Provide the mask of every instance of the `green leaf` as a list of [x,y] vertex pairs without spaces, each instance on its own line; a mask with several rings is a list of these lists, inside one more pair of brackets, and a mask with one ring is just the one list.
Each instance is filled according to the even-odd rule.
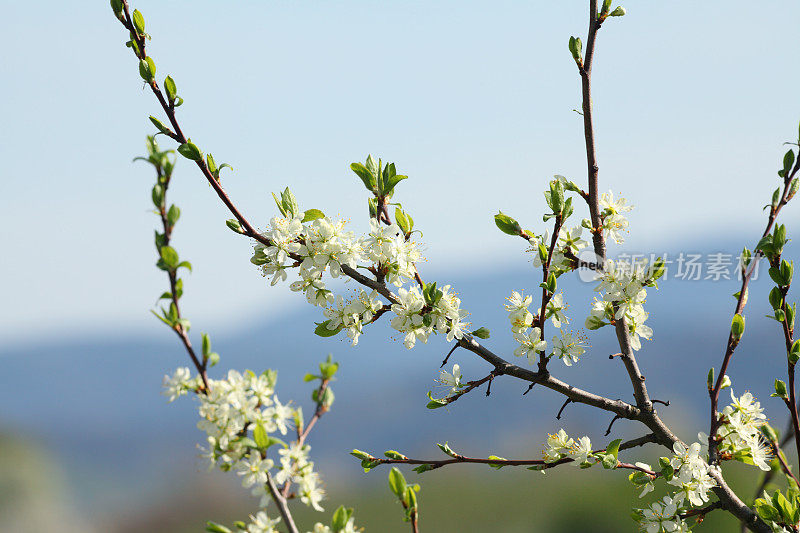
[[390,472],[388,477],[389,481],[389,485],[391,490],[397,497],[402,499],[405,493],[407,485],[406,481],[403,475],[400,470],[395,467],[393,467]]
[[800,188],[800,181],[797,179],[799,178],[795,178],[791,181],[787,195],[787,200],[791,200],[793,198]]
[[139,72],[142,79],[148,83],[154,79],[155,74],[156,70],[155,65],[151,57],[147,57],[139,61]]
[[787,400],[788,396],[786,384],[782,380],[776,379],[774,385],[775,393],[771,394],[771,397],[778,397]]
[[175,82],[171,76],[167,76],[164,81],[164,85],[168,100],[171,105],[177,97],[177,91]]
[[407,486],[405,495],[403,500],[407,502],[407,510],[406,510],[409,520],[411,517],[411,515],[417,511],[418,507],[416,492],[419,491],[419,485],[415,484],[414,486]]
[[253,431],[253,437],[257,447],[261,449],[265,449],[269,444],[269,436],[266,430],[263,425],[259,421]]
[[124,21],[124,8],[122,0],[110,0],[110,3],[112,10],[117,18],[122,21]]
[[370,170],[361,163],[355,162],[350,165],[351,170],[359,177],[364,185],[369,191],[374,193],[377,192],[377,182],[376,178]]
[[363,461],[364,460],[373,460],[374,458],[373,456],[363,451],[357,449],[353,449],[349,454]]
[[132,14],[132,20],[134,27],[136,31],[139,35],[144,35],[145,31],[145,23],[144,18],[141,12],[137,9],[135,9]]
[[205,358],[207,355],[211,353],[211,343],[209,335],[205,333],[201,333],[202,343],[202,354]]
[[545,192],[545,195],[548,205],[552,210],[554,214],[559,214],[563,212],[565,204],[564,199],[564,190],[562,182],[558,179],[550,181],[550,188],[549,192]]
[[714,378],[715,370],[712,366],[709,371],[707,377],[707,386],[709,390],[712,390],[714,386]]
[[245,231],[241,224],[238,220],[234,219],[230,219],[226,221],[226,225],[233,231],[240,234],[245,234]]
[[[505,467],[503,466],[507,466],[501,462],[497,462],[499,463],[486,463],[492,468],[499,469]],[[491,455],[487,458],[490,460],[502,461],[506,461],[506,458],[500,457],[495,455]]]
[[287,215],[285,216],[296,217],[300,212],[299,205],[295,196],[290,190],[287,186],[284,191],[281,192],[281,203],[286,211]]
[[514,219],[506,215],[501,212],[499,212],[494,218],[497,226],[500,230],[509,235],[518,236],[521,234],[521,227],[518,222]]
[[547,290],[552,294],[556,293],[555,292],[557,287],[557,283],[555,275],[552,271],[548,276],[547,283]]
[[151,115],[149,119],[153,124],[160,132],[169,136],[173,135],[172,131],[167,127],[157,118]]
[[385,457],[391,459],[400,460],[404,460],[408,457],[394,450],[388,450],[384,452]]
[[576,62],[582,62],[582,43],[580,37],[570,37],[569,42],[569,49],[572,55]]
[[333,356],[329,355],[326,362],[320,363],[319,366],[322,378],[330,380],[334,377],[339,368],[339,363],[331,361]]
[[606,453],[612,455],[617,460],[620,445],[623,439],[616,439],[610,443],[606,449]]
[[429,401],[426,407],[429,409],[435,409],[446,406],[448,402],[446,400],[433,398],[430,390],[427,395]]
[[331,523],[331,527],[334,533],[338,533],[345,529],[353,513],[353,509],[347,509],[343,506],[339,506],[336,510],[333,515]]
[[451,457],[457,457],[458,455],[450,448],[448,443],[446,441],[444,444],[436,443],[437,447],[444,453]]
[[317,379],[321,379],[320,376],[318,376],[308,373],[306,373],[303,379],[304,382],[309,382]]
[[160,254],[161,258],[167,267],[171,270],[175,270],[178,266],[179,262],[179,258],[178,254],[176,250],[170,246],[165,246],[160,249]]
[[192,269],[192,266],[190,262],[188,261],[182,261],[184,262],[180,262],[177,266],[179,268],[185,268],[189,270],[191,273]]
[[418,473],[422,473],[433,469],[433,466],[430,464],[423,464],[413,468],[414,471]]
[[783,300],[783,296],[780,290],[776,286],[769,292],[769,302],[773,309],[778,309],[782,306]]
[[488,339],[490,336],[490,331],[485,327],[481,327],[471,332],[472,335],[481,339]]
[[162,185],[157,184],[153,187],[151,195],[152,201],[155,207],[160,208],[164,200],[164,190]]
[[785,154],[783,160],[783,168],[784,176],[786,176],[790,173],[795,160],[795,156],[793,150],[789,149]]
[[230,529],[217,523],[210,521],[206,521],[206,531],[213,533],[232,533]]
[[181,212],[179,208],[174,204],[172,204],[169,209],[167,213],[167,220],[170,225],[173,226],[176,224],[180,217]]
[[216,177],[219,169],[218,168],[212,154],[210,153],[206,155],[206,164],[210,172]]
[[780,268],[781,277],[782,277],[784,281],[787,286],[791,284],[791,282],[793,275],[793,262],[794,261],[790,262],[784,259],[781,263]]
[[[394,193],[394,189],[399,182],[408,178],[404,175],[391,175],[389,176],[384,176],[384,181],[382,195],[387,198],[391,198]],[[394,168],[394,163],[389,166]]]
[[324,218],[325,216],[323,212],[317,209],[309,209],[304,212],[304,216],[302,220],[303,223],[309,222],[318,219]]
[[182,155],[188,159],[196,161],[201,161],[203,158],[203,154],[197,146],[189,140],[187,142],[179,146],[177,150]]
[[625,8],[621,7],[621,6],[616,8],[608,15],[611,17],[619,17],[623,16],[627,13],[626,12]]
[[757,513],[760,518],[768,522],[776,521],[780,519],[780,514],[778,510],[774,507],[762,499],[760,499],[755,501],[755,508]]
[[329,329],[328,326],[331,320],[327,320],[321,323],[316,323],[317,325],[314,332],[317,335],[321,337],[330,337],[334,336],[340,332],[342,328],[341,324],[334,329]]
[[406,236],[410,234],[413,229],[413,219],[403,211],[400,207],[396,207],[395,212],[395,219],[398,225]]
[[737,313],[732,319],[731,328],[731,332],[734,338],[735,339],[739,339],[743,335],[745,328],[745,320],[743,316]]
[[603,454],[602,463],[604,469],[615,469],[619,462],[616,456],[612,454],[607,453]]

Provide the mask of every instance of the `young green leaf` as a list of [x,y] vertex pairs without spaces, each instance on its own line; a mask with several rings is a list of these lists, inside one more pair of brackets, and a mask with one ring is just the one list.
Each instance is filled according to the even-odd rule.
[[351,170],[359,177],[366,188],[371,192],[376,193],[377,191],[377,182],[376,178],[370,170],[362,164],[357,162],[355,162],[350,165]]
[[316,323],[317,325],[314,332],[317,335],[321,337],[330,337],[334,336],[340,332],[343,326],[340,324],[336,327],[332,329],[329,328],[330,320],[327,320],[321,323]]
[[238,220],[234,219],[230,219],[226,221],[226,225],[233,231],[240,234],[244,234],[246,232],[245,231],[241,224]]
[[517,221],[509,216],[499,212],[494,218],[497,226],[501,231],[509,235],[517,236],[521,234],[521,227]]
[[137,9],[135,9],[132,14],[132,20],[134,27],[136,31],[139,35],[144,35],[145,31],[145,23],[144,18],[141,12]]
[[486,339],[490,338],[490,330],[485,327],[481,327],[471,332],[472,335],[481,339]]
[[309,209],[304,212],[304,216],[302,222],[304,223],[319,219],[326,217],[323,212],[317,209]]
[[149,119],[153,124],[160,132],[169,136],[173,135],[172,131],[167,127],[157,118],[151,115]]
[[177,96],[177,91],[175,82],[171,76],[167,76],[164,81],[164,86],[167,96],[169,104],[173,104]]
[[388,477],[389,481],[389,485],[391,490],[397,497],[402,499],[405,493],[407,484],[405,479],[403,475],[400,470],[395,467],[393,467],[390,472]]
[[203,158],[203,154],[197,146],[188,139],[187,142],[179,146],[177,150],[182,155],[188,159],[196,161],[201,161]]

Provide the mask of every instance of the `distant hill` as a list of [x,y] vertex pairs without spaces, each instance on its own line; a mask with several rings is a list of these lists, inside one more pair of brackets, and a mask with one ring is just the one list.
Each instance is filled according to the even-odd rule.
[[[330,352],[342,363],[334,407],[311,436],[313,452],[326,476],[360,476],[358,466],[345,455],[354,447],[379,452],[390,448],[436,457],[435,442],[449,441],[455,448],[474,455],[538,456],[546,432],[564,426],[569,432],[587,432],[597,444],[608,440],[602,435],[612,417],[579,405],[568,405],[561,420],[554,419],[563,398],[541,387],[522,397],[526,384],[506,376],[495,380],[490,398],[476,390],[448,408],[432,411],[425,409],[427,391],[435,389],[439,366],[449,347],[441,337],[407,351],[399,341],[385,342],[386,337],[397,337],[385,321],[369,327],[356,348],[340,338],[320,339],[311,333],[320,313],[310,306],[268,322],[242,316],[242,329],[214,335],[213,323],[201,327],[213,334],[214,348],[223,356],[219,368],[279,369],[278,396],[308,405],[310,388],[300,379]],[[120,505],[152,499],[167,489],[166,472],[191,471],[204,468],[196,459],[195,445],[199,441],[193,401],[183,398],[169,405],[159,393],[161,376],[178,366],[188,366],[187,358],[171,334],[154,320],[151,336],[131,338],[122,331],[65,343],[52,339],[0,352],[0,427],[30,436],[52,451],[65,466],[74,496],[84,503]],[[708,429],[705,377],[709,367],[720,365],[738,282],[681,281],[669,279],[648,294],[649,323],[655,331],[654,341],[646,342],[638,358],[652,396],[672,403],[658,410],[691,440],[696,432]],[[763,317],[768,310],[764,278],[752,285],[746,334],[729,371],[737,394],[751,388],[782,428],[783,406],[769,397],[774,378],[785,373],[785,358],[777,324]],[[485,344],[512,360],[513,345],[503,305],[512,288],[539,291],[533,267],[461,279],[436,279],[456,286],[475,326],[487,326],[493,335]],[[632,399],[627,376],[619,361],[606,357],[616,351],[611,328],[589,333],[592,346],[581,363],[569,369],[557,361],[552,363],[553,374],[577,386],[615,398]],[[572,278],[559,281],[571,306],[566,312],[580,329],[593,294],[591,286]],[[471,354],[459,349],[449,363],[460,363],[467,379],[483,377],[491,368]],[[614,426],[615,435],[637,436],[642,430],[632,423],[619,421]]]

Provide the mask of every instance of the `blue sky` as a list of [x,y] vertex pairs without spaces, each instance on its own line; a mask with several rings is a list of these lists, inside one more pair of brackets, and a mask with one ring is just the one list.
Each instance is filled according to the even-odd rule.
[[[396,193],[425,235],[428,276],[447,282],[447,277],[526,261],[517,242],[498,233],[491,218],[499,208],[540,232],[544,184],[555,173],[586,180],[580,117],[572,111],[580,102],[578,74],[566,48],[569,36],[586,32],[586,2],[361,2],[149,1],[133,2],[145,15],[159,78],[171,73],[186,103],[179,111],[184,130],[205,150],[236,167],[222,182],[253,223],[265,225],[275,210],[269,193],[290,184],[303,205],[348,217],[359,231],[366,227],[365,191],[347,166],[370,152],[392,161],[410,177]],[[3,306],[0,310],[0,335],[8,344],[89,332],[151,331],[153,319],[147,312],[165,281],[153,266],[152,231],[157,220],[147,212],[152,175],[146,166],[129,162],[143,151],[144,136],[153,130],[146,117],[159,111],[150,93],[143,90],[134,58],[124,46],[125,34],[104,2],[5,2],[3,20],[0,98],[3,118],[0,146],[4,167],[1,189]],[[757,6],[743,2],[627,2],[628,16],[609,21],[601,31],[593,79],[602,188],[622,192],[635,206],[628,249],[648,250],[713,239],[752,245],[763,224],[760,208],[768,201],[782,153],[781,143],[796,138],[800,108],[797,98],[796,29],[800,5],[780,0]],[[181,161],[171,197],[183,210],[175,247],[196,266],[187,284],[186,313],[197,322],[223,328],[301,304],[285,288],[270,290],[248,261],[250,246],[224,228],[227,215],[195,169]],[[800,219],[793,205],[784,219],[791,231]]]

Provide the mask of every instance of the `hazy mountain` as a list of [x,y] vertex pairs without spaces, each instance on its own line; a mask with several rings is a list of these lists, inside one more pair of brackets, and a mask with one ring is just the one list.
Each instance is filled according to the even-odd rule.
[[[596,443],[608,440],[603,434],[612,417],[579,405],[568,405],[561,420],[554,420],[563,398],[539,386],[523,397],[527,384],[506,376],[494,380],[490,397],[476,390],[448,408],[432,411],[425,409],[427,391],[436,390],[435,377],[449,346],[439,337],[408,352],[399,340],[386,343],[385,337],[397,337],[384,321],[369,327],[356,348],[340,338],[322,339],[311,335],[319,310],[308,307],[265,324],[254,320],[239,330],[213,336],[214,348],[223,356],[219,368],[279,369],[278,396],[309,405],[310,387],[300,379],[330,352],[341,364],[334,408],[313,433],[311,442],[322,471],[329,475],[361,475],[356,463],[345,454],[355,447],[378,452],[391,448],[436,457],[434,442],[449,441],[454,448],[470,454],[515,456],[538,454],[545,431],[561,428],[588,433]],[[53,452],[66,467],[75,498],[87,503],[121,504],[131,498],[152,499],[168,487],[168,473],[201,469],[194,449],[201,436],[195,428],[194,402],[184,397],[170,405],[160,393],[160,376],[189,361],[174,337],[154,320],[152,335],[138,338],[115,332],[79,341],[60,342],[49,340],[0,352],[0,421],[8,430],[28,435]],[[738,282],[685,281],[669,279],[647,294],[655,340],[646,343],[638,356],[652,397],[673,402],[659,411],[689,438],[708,425],[705,379],[709,366],[720,366]],[[778,324],[765,318],[767,284],[762,278],[751,287],[747,332],[729,371],[738,394],[750,387],[782,427],[783,406],[769,396],[774,378],[785,373],[785,358]],[[512,360],[513,345],[502,303],[512,288],[538,292],[537,275],[529,268],[448,281],[458,288],[475,327],[487,326],[493,335],[485,344]],[[616,351],[612,329],[589,332],[592,347],[581,363],[569,369],[556,360],[551,367],[554,375],[577,386],[615,398],[631,399],[630,384],[620,362],[606,357]],[[559,283],[566,293],[573,327],[580,328],[593,294],[592,285],[565,279]],[[468,352],[457,350],[448,364],[460,363],[468,380],[485,376],[491,368]],[[619,420],[613,428],[616,435],[636,436],[642,432],[635,424]],[[213,333],[213,324],[202,328]]]

